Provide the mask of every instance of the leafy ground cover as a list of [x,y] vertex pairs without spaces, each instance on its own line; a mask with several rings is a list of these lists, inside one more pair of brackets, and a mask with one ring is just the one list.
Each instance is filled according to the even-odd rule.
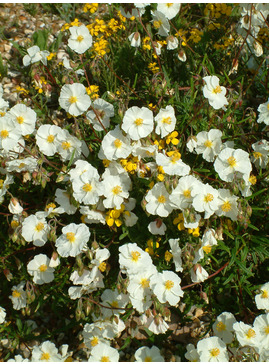
[[46,4],[7,4],[0,7],[1,26],[0,87],[0,182],[1,222],[0,350],[3,361],[250,361],[269,361],[268,196],[269,115],[268,80],[269,4]]

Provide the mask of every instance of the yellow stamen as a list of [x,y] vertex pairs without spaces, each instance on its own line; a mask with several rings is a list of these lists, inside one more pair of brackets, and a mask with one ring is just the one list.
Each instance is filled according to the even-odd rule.
[[21,116],[17,116],[17,118],[16,119],[19,124],[22,124],[24,122],[24,118]]
[[110,362],[109,357],[107,356],[102,356],[100,360],[100,362]]
[[137,262],[140,258],[141,254],[137,251],[132,251],[131,253],[132,261]]
[[138,118],[133,122],[138,126],[139,126],[143,124],[143,119],[142,118]]
[[191,192],[188,188],[187,190],[185,190],[184,189],[183,194],[185,198],[190,198],[191,196]]
[[229,212],[231,209],[231,205],[229,201],[226,201],[221,207],[221,209],[225,212]]
[[208,193],[204,198],[204,201],[208,203],[209,202],[211,202],[214,198],[212,194]]
[[45,272],[48,268],[49,267],[45,264],[42,264],[39,268],[40,272]]
[[226,325],[222,322],[218,322],[217,326],[216,327],[217,331],[222,332],[220,331],[225,331],[226,329]]
[[77,38],[78,43],[79,42],[82,42],[84,38],[82,35],[79,35]]
[[91,342],[91,346],[93,346],[93,347],[97,345],[99,342],[99,341],[98,337],[94,337],[91,341],[90,344]]
[[105,262],[101,262],[99,265],[99,267],[98,267],[101,272],[104,272],[106,269],[106,263]]
[[236,164],[236,159],[232,156],[227,159],[228,163],[231,167],[235,167],[237,163]]
[[70,104],[72,104],[76,102],[77,102],[77,97],[73,96],[71,96],[68,101],[69,101]]
[[35,230],[39,232],[43,230],[44,226],[44,223],[40,222],[35,226]]
[[149,286],[149,280],[145,278],[142,278],[140,281],[140,286],[141,284],[142,288],[148,288]]
[[116,301],[111,302],[111,307],[118,308],[119,306],[118,301],[114,300]]
[[82,188],[84,190],[82,191],[89,192],[92,190],[92,187],[90,183],[85,183],[87,184],[84,184]]
[[117,149],[121,148],[122,144],[122,141],[118,139],[117,138],[114,142],[114,144]]
[[12,292],[12,296],[16,298],[18,298],[22,295],[21,294],[19,291],[15,290]]
[[213,90],[212,92],[215,94],[220,93],[221,93],[221,87],[220,86],[216,86]]
[[206,254],[209,254],[211,252],[212,248],[210,245],[206,245],[202,247],[202,248]]
[[268,335],[269,335],[269,325],[265,327],[264,330],[265,334]]
[[71,143],[67,141],[63,142],[62,142],[61,146],[63,147],[61,148],[65,150],[70,149],[71,145]]
[[210,352],[211,356],[214,357],[218,356],[220,353],[220,352],[219,348],[213,348],[215,349],[211,349]]
[[6,130],[2,130],[0,134],[2,139],[4,139],[8,137],[9,136],[9,132]]
[[264,290],[262,290],[261,298],[265,299],[269,298],[269,296],[268,291]]
[[165,289],[169,290],[173,288],[174,284],[174,282],[170,280],[167,280],[164,285],[165,285]]
[[259,152],[254,152],[253,155],[255,159],[258,159],[262,157],[262,154]]
[[55,136],[51,134],[52,135],[48,135],[47,140],[48,143],[52,143],[54,141],[55,137]]
[[172,121],[171,117],[165,117],[167,118],[162,118],[161,122],[164,124],[166,124],[170,125]]
[[121,187],[117,185],[117,187],[116,185],[113,189],[112,187],[112,193],[115,195],[117,195],[122,192],[122,188]]
[[256,336],[256,334],[254,330],[253,329],[249,329],[246,335],[246,338],[249,339],[250,339]]
[[145,362],[152,362],[152,358],[150,356],[146,356],[144,359]]
[[71,243],[75,242],[76,238],[75,237],[75,233],[71,232],[67,232],[69,233],[66,233],[66,239]]
[[162,22],[160,19],[159,21],[155,20],[153,23],[153,25],[155,29],[159,29],[161,27],[162,23]]
[[210,140],[208,140],[204,142],[204,146],[208,148],[211,148],[213,144]]
[[164,195],[160,195],[158,198],[158,202],[161,203],[165,203],[166,201],[166,199]]
[[40,360],[48,361],[50,358],[50,354],[48,353],[43,353],[41,357],[40,356]]

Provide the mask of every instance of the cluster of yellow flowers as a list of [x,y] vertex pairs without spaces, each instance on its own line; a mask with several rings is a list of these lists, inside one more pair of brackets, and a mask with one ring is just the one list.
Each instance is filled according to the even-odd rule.
[[223,44],[215,43],[214,44],[214,48],[218,50],[224,50],[233,44],[234,44],[235,40],[231,35],[229,36],[224,36],[222,39]]
[[149,239],[147,242],[147,248],[145,250],[149,255],[158,257],[159,256],[154,250],[158,249],[160,245],[159,243],[161,239],[162,238],[158,237],[156,242],[153,241],[153,239]]
[[62,26],[61,30],[62,32],[69,29],[70,27],[75,26],[79,26],[83,24],[76,18],[75,19],[75,20],[70,23],[66,23]]
[[150,71],[154,74],[160,71],[159,67],[158,67],[156,62],[152,62],[150,63],[149,63],[148,67]]
[[83,8],[83,12],[89,12],[93,14],[93,13],[97,11],[98,7],[99,4],[97,3],[87,3],[85,4],[84,4]]
[[99,86],[95,85],[92,85],[86,88],[87,95],[88,94],[92,100],[94,100],[98,98],[99,98]]
[[191,34],[188,39],[189,42],[199,43],[200,39],[201,41],[201,36],[203,35],[203,31],[198,30],[200,29],[194,28],[190,30],[190,34]]
[[209,16],[212,18],[219,18],[223,15],[225,15],[230,16],[232,11],[232,6],[230,6],[224,3],[210,3],[206,5],[204,12],[205,16]]
[[121,159],[120,162],[124,169],[128,172],[132,174],[134,174],[137,169],[138,161],[139,161],[138,157],[133,157],[132,155],[126,159]]

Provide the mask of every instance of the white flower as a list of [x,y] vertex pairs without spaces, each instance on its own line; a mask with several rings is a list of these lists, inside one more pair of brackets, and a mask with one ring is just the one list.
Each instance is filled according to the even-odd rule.
[[37,46],[33,46],[29,48],[28,47],[27,52],[28,54],[23,57],[23,65],[26,66],[37,62],[40,61],[45,65],[47,65],[47,56],[51,53],[47,51],[40,51],[40,48]]
[[215,336],[200,340],[197,345],[197,351],[200,357],[200,361],[203,362],[228,362],[229,360],[228,353],[226,348],[226,344],[219,338]]
[[16,128],[20,131],[21,135],[26,136],[24,135],[31,134],[35,130],[36,116],[36,112],[30,108],[23,104],[17,104],[10,109],[9,113],[14,119],[16,123]]
[[265,314],[263,314],[256,317],[253,323],[253,327],[259,338],[258,341],[258,345],[262,347],[263,348],[268,350],[269,346],[269,313]]
[[117,176],[106,176],[102,183],[101,187],[103,192],[103,194],[106,198],[103,202],[105,208],[114,208],[114,207],[119,210],[121,208],[121,204],[123,203],[125,199],[129,197],[129,191],[131,187],[131,182],[130,178],[122,174],[121,174]]
[[205,216],[204,214],[205,219],[208,219],[218,208],[219,204],[218,191],[208,184],[202,184],[200,185],[195,185],[191,193],[193,197],[193,201],[192,203],[195,210],[199,212],[205,212]]
[[80,25],[82,26],[74,26],[70,28],[69,28],[71,35],[68,40],[68,46],[74,51],[79,54],[83,53],[92,46],[92,37],[88,29],[85,25]]
[[169,20],[175,17],[178,13],[181,7],[181,3],[158,3],[157,7],[157,11],[159,11],[163,13],[168,20],[169,18]]
[[50,282],[54,280],[54,268],[53,268],[49,266],[50,260],[46,255],[42,254],[37,254],[27,265],[27,270],[29,274],[33,276],[33,281],[37,284],[49,283]]
[[171,175],[184,176],[189,174],[190,172],[190,167],[181,160],[181,154],[176,150],[172,151],[167,151],[167,156],[161,153],[157,153],[156,157],[156,161],[157,165],[161,166],[166,174]]
[[8,362],[29,362],[29,359],[28,358],[24,358],[20,355],[16,355],[15,354],[14,359],[10,359],[6,361]]
[[258,347],[259,345],[259,340],[257,340],[257,333],[252,326],[248,325],[241,321],[234,324],[233,323],[233,328],[236,334],[237,339],[242,346],[248,345],[251,346]]
[[229,312],[224,312],[218,316],[214,324],[213,325],[213,330],[215,335],[221,339],[227,344],[232,342],[234,337],[234,333],[233,324],[237,322],[233,314]]
[[55,345],[55,344],[49,341],[45,341],[39,346],[34,346],[32,352],[32,356],[31,361],[36,362],[56,362],[63,361],[60,359],[62,359],[59,353],[58,354],[58,350]]
[[151,348],[149,348],[145,346],[143,346],[136,350],[135,355],[136,362],[164,362],[164,358],[161,356],[159,348],[153,345]]
[[177,48],[179,43],[177,38],[171,35],[169,36],[168,36],[166,40],[167,42],[167,50],[173,50]]
[[59,147],[60,147],[60,142],[58,138],[59,135],[62,134],[64,138],[65,135],[62,129],[56,125],[44,124],[39,127],[35,136],[36,140],[36,143],[39,148],[39,150],[47,156],[52,156],[57,152]]
[[21,136],[21,133],[16,127],[15,121],[6,114],[6,115],[0,117],[0,150],[2,147],[5,151],[9,151],[14,148],[17,144]]
[[193,268],[192,268],[190,272],[191,276],[191,278],[192,282],[196,283],[200,282],[204,282],[208,277],[209,276],[205,269],[199,264],[195,264]]
[[181,249],[179,246],[179,239],[169,239],[169,242],[168,240],[171,249],[170,252],[171,253],[173,257],[173,261],[175,265],[175,271],[178,272],[180,271],[181,272],[183,271],[181,255]]
[[151,11],[152,16],[152,20],[153,26],[156,30],[158,30],[157,34],[158,34],[161,36],[167,37],[169,35],[170,27],[169,21],[167,17],[161,12],[156,10],[157,11]]
[[63,129],[62,130],[57,136],[57,138],[59,142],[57,149],[58,153],[60,154],[61,158],[63,161],[70,160],[74,152],[74,159],[76,159],[80,156],[82,147],[82,143],[77,137],[70,135],[70,134],[67,130]]
[[218,191],[220,204],[218,209],[215,213],[219,216],[226,216],[230,218],[234,221],[238,220],[237,219],[238,211],[237,203],[238,197],[234,195],[231,194],[230,190],[226,189],[219,189]]
[[175,306],[179,301],[181,296],[183,298],[183,292],[180,285],[181,279],[174,272],[165,270],[161,273],[157,273],[153,275],[150,279],[150,284],[154,293],[157,297],[160,302],[164,303],[168,302],[171,306]]
[[193,176],[190,175],[179,178],[177,186],[172,190],[171,196],[171,200],[174,206],[182,210],[186,209],[191,207],[193,199],[191,193],[194,187],[194,186],[198,185],[199,186],[203,184],[196,178]]
[[269,99],[268,97],[268,101],[264,103],[259,105],[258,110],[259,113],[257,121],[259,123],[263,122],[267,125],[269,125]]
[[258,309],[264,309],[268,311],[269,311],[269,282],[268,282],[263,285],[262,285],[260,289],[260,293],[255,296],[255,302]]
[[84,340],[84,342],[87,348],[91,349],[96,346],[100,343],[104,343],[108,345],[109,345],[109,341],[106,339],[102,337],[102,329],[95,324],[95,323],[90,324],[86,323],[84,327],[82,333]]
[[129,295],[124,294],[120,293],[116,290],[107,289],[102,293],[101,298],[101,303],[104,307],[105,306],[110,308],[106,308],[101,306],[100,309],[102,314],[104,318],[109,318],[114,315],[119,315],[123,313],[125,313],[125,306],[128,304],[129,300]]
[[203,93],[204,97],[208,98],[210,106],[211,105],[215,110],[222,108],[226,105],[228,104],[228,102],[225,96],[226,92],[226,88],[222,86],[219,86],[219,78],[216,76],[207,76],[202,79],[206,82],[206,84],[203,88]]
[[207,254],[211,252],[212,248],[212,246],[219,244],[218,243],[215,237],[215,230],[213,229],[207,229],[203,235],[202,240],[202,245],[200,249],[195,253],[195,257],[193,261],[193,264],[195,264],[199,261],[204,258],[204,252]]
[[151,312],[150,311],[150,315],[143,314],[140,318],[141,323],[145,326],[156,335],[165,333],[169,328],[168,324],[166,323],[160,314],[153,316]]
[[235,174],[239,172],[240,178],[243,174],[248,177],[252,169],[251,163],[249,158],[249,154],[241,149],[235,149],[227,147],[227,148],[223,149],[217,157],[214,163],[214,167],[220,178],[224,181],[228,182],[232,182],[235,176]]
[[252,144],[252,147],[254,151],[251,159],[254,163],[257,169],[258,168],[260,167],[265,169],[267,166],[269,158],[269,142],[264,139]]
[[166,226],[161,219],[157,219],[148,224],[148,228],[149,232],[154,235],[165,235],[165,230],[166,232],[167,228]]
[[6,315],[6,312],[4,308],[0,306],[0,324],[4,323]]
[[198,133],[196,137],[197,139],[197,144],[195,148],[196,153],[198,154],[202,154],[203,158],[207,161],[209,162],[213,162],[216,155],[218,155],[221,149],[222,142],[221,139],[222,133],[220,130],[216,129],[212,129],[208,132],[204,131]]
[[20,285],[14,286],[12,288],[12,295],[8,297],[12,300],[13,307],[15,310],[19,310],[22,308],[26,307],[26,293],[24,290],[25,282],[23,281],[18,284]]
[[97,345],[91,350],[91,354],[88,361],[93,362],[105,362],[103,361],[110,362],[118,362],[119,360],[119,354],[117,350],[113,348],[108,345],[103,343],[100,343]]
[[68,192],[67,190],[64,190],[57,188],[55,194],[55,202],[56,202],[65,210],[63,211],[69,215],[71,215],[75,213],[77,209],[77,207],[76,207],[70,203],[70,200],[71,196]]
[[143,300],[147,294],[151,296],[152,292],[150,286],[150,279],[153,275],[157,273],[157,270],[155,266],[151,263],[152,264],[145,265],[143,269],[135,271],[134,272],[129,274],[129,283],[127,287],[127,291],[129,292],[130,296],[130,298],[134,298],[138,300]]
[[113,130],[108,132],[104,137],[101,144],[101,148],[98,157],[102,159],[107,159],[111,161],[113,160],[117,160],[119,158],[127,158],[131,152],[130,138],[126,137],[125,137],[119,128],[118,124]]
[[128,134],[130,138],[134,140],[138,140],[147,136],[152,132],[154,124],[153,123],[153,115],[152,111],[144,107],[140,108],[136,106],[133,106],[126,111],[122,122],[121,128]]
[[191,152],[193,152],[193,151],[196,147],[197,143],[197,139],[196,136],[190,136],[188,141],[186,145],[188,150]]
[[42,246],[46,243],[48,236],[49,231],[49,227],[47,223],[43,212],[38,212],[34,215],[31,215],[26,218],[25,219],[22,223],[22,235],[24,239],[28,242],[32,242],[36,246]]
[[38,166],[37,159],[31,156],[32,157],[29,157],[21,159],[9,160],[11,161],[6,162],[6,169],[8,172],[12,172],[15,171],[18,173],[19,173],[27,171],[31,173],[32,172],[38,169]]
[[82,114],[89,108],[91,104],[91,100],[86,91],[86,90],[85,86],[79,83],[75,83],[71,84],[68,84],[64,85],[61,89],[59,100],[59,105],[66,111],[70,114],[74,116],[78,116]]
[[8,206],[9,211],[13,214],[17,214],[20,215],[22,213],[23,209],[23,208],[20,204],[18,200],[15,198],[11,198],[10,202]]
[[94,129],[98,131],[102,131],[110,126],[110,118],[114,116],[114,109],[113,105],[104,100],[100,98],[97,98],[92,104],[92,106],[93,110],[88,111],[86,115],[87,118],[93,126]]
[[91,168],[83,173],[78,177],[72,180],[73,194],[74,198],[79,202],[81,203],[82,202],[87,205],[92,203],[92,205],[97,203],[99,199],[99,195],[101,194],[99,187],[99,175],[97,169],[91,166],[90,165]]
[[136,243],[131,243],[121,246],[119,249],[120,254],[119,255],[119,261],[121,268],[122,269],[126,269],[129,274],[132,273],[137,273],[139,270],[152,265],[152,261],[150,255],[146,252],[139,248]]
[[106,220],[104,215],[105,214],[100,211],[97,211],[92,209],[91,210],[89,206],[81,206],[79,212],[83,215],[84,221],[82,222],[89,224],[91,224],[100,223],[104,225],[106,224]]
[[189,344],[186,346],[187,352],[185,353],[185,357],[188,361],[193,362],[199,362],[200,360],[199,355],[197,351],[197,350],[193,344]]
[[160,134],[162,139],[163,138],[173,131],[175,127],[176,123],[176,120],[174,108],[170,105],[169,105],[165,107],[167,108],[161,108],[161,109],[154,119],[157,123],[155,131],[159,136]]
[[128,38],[131,43],[131,46],[134,47],[139,47],[141,43],[141,37],[139,32],[133,32]]
[[146,207],[146,211],[151,214],[154,215],[158,215],[161,217],[166,217],[172,212],[173,208],[170,199],[170,197],[166,189],[164,183],[160,182],[154,185],[152,189],[148,191],[147,196],[146,194],[145,199],[147,202]]
[[71,256],[74,257],[81,253],[86,246],[87,248],[87,242],[89,241],[90,233],[89,229],[84,223],[78,224],[72,223],[62,228],[62,234],[56,241],[55,245],[60,256],[65,257]]

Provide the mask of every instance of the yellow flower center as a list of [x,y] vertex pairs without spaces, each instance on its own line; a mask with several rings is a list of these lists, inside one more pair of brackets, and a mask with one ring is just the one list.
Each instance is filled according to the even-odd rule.
[[253,329],[249,329],[247,333],[246,334],[246,338],[249,339],[250,339],[256,336],[256,334],[254,330]]
[[208,193],[204,198],[204,200],[206,203],[211,202],[214,198],[212,194]]
[[156,19],[153,23],[153,25],[155,29],[159,29],[161,27],[162,23],[162,21],[160,20],[157,21]]
[[131,253],[132,261],[137,262],[139,259],[141,255],[138,251],[132,251]]
[[236,159],[232,156],[227,159],[228,163],[231,167],[235,167],[237,163],[236,164]]
[[265,334],[268,335],[269,335],[269,325],[265,327],[264,330]]
[[146,278],[142,278],[140,281],[140,286],[141,284],[142,288],[148,288],[149,286],[149,280]]
[[48,135],[47,140],[48,143],[52,143],[54,141],[55,137],[55,136],[51,134],[52,135]]
[[45,272],[48,268],[49,267],[45,264],[42,264],[39,268],[40,272]]
[[85,183],[87,184],[84,184],[82,188],[84,190],[82,191],[89,192],[92,190],[92,187],[90,183]]
[[75,237],[75,233],[71,232],[67,232],[69,233],[66,233],[66,237],[69,242],[71,243],[75,242],[76,238]]
[[173,255],[168,251],[166,251],[165,254],[165,261],[168,262],[172,259]]
[[174,4],[172,3],[166,3],[166,6],[169,8]]
[[104,272],[106,269],[106,263],[105,262],[101,262],[99,265],[99,267],[98,267],[101,272]]
[[109,357],[110,356],[102,356],[100,360],[100,362],[110,362]]
[[22,295],[21,294],[19,291],[15,290],[12,292],[12,296],[16,298],[18,298]]
[[50,354],[48,353],[43,353],[41,357],[40,356],[40,360],[48,361],[50,358]]
[[213,357],[215,357],[219,355],[220,353],[220,352],[219,348],[214,348],[210,350],[210,355]]
[[118,139],[117,138],[114,142],[114,144],[117,149],[121,148],[122,144],[122,141]]
[[92,347],[93,345],[93,347],[96,346],[99,342],[99,341],[98,337],[94,337],[90,342]]
[[255,185],[257,181],[257,180],[256,176],[252,175],[249,177],[249,182],[253,185]]
[[16,119],[19,124],[22,124],[24,122],[24,118],[21,116],[17,116],[17,118]]
[[229,201],[226,201],[221,207],[221,209],[225,212],[229,212],[231,209],[231,205]]
[[117,185],[118,186],[113,187],[112,189],[112,193],[115,195],[117,195],[122,192],[122,188],[121,187]]
[[269,110],[269,104],[268,102],[267,106],[268,112]]
[[79,35],[77,38],[78,43],[79,42],[82,42],[84,38],[82,35]]
[[207,254],[211,252],[212,248],[210,245],[206,245],[202,247],[203,251]]
[[62,145],[62,149],[66,150],[70,149],[71,145],[71,143],[67,141],[63,142],[62,141],[61,147]]
[[160,195],[158,198],[158,202],[161,203],[165,203],[166,201],[166,199],[164,195]]
[[0,188],[2,189],[3,188],[4,180],[2,179],[0,179]]
[[204,146],[208,148],[211,148],[213,144],[210,140],[206,140],[204,143]]
[[5,130],[2,130],[0,134],[2,139],[4,139],[8,137],[9,136],[9,132],[8,131],[4,129]]
[[48,210],[51,208],[54,209],[56,208],[56,205],[54,203],[50,203],[46,205],[45,209]]
[[114,300],[116,301],[111,302],[111,306],[115,308],[118,308],[119,306],[118,301]]
[[212,92],[215,94],[221,93],[221,87],[220,86],[216,86],[213,90]]
[[259,152],[254,152],[253,155],[255,159],[258,159],[262,157],[262,154]]
[[133,122],[138,126],[139,126],[143,124],[143,119],[142,118],[138,118]]
[[70,104],[72,104],[76,102],[77,102],[77,97],[73,96],[71,96],[68,101],[69,101]]
[[262,290],[261,298],[265,299],[269,298],[269,295],[267,290]]
[[44,223],[40,222],[35,226],[35,230],[39,232],[43,230],[44,226]]
[[220,331],[225,331],[226,329],[226,325],[222,322],[218,322],[217,326],[216,327],[217,331],[222,332]]
[[190,198],[191,196],[191,192],[188,188],[187,190],[185,190],[184,189],[183,194],[185,198]]
[[167,280],[164,285],[165,285],[165,289],[168,290],[172,289],[174,285],[174,282],[170,280]]
[[146,356],[144,359],[145,362],[152,362],[152,358],[150,356]]
[[164,124],[169,124],[170,125],[172,121],[171,117],[165,117],[167,118],[162,118],[161,122]]

